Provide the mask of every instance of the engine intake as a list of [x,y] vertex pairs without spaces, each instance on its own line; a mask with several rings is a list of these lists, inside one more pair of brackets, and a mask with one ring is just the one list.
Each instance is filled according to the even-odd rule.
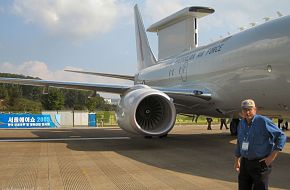
[[176,111],[173,103],[167,95],[161,91],[155,90],[145,85],[136,85],[126,94],[122,98],[118,106],[117,113],[117,121],[120,127],[125,130],[132,133],[139,134],[146,136],[161,136],[168,133],[174,125],[176,116]]

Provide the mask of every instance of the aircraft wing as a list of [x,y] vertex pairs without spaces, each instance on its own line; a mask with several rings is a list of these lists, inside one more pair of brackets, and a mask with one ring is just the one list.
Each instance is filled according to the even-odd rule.
[[121,79],[134,81],[135,76],[134,78],[134,76],[126,75],[113,74],[103,73],[92,72],[84,71],[68,70],[64,70],[64,71],[76,73],[86,74],[91,75],[102,76],[106,77],[115,78]]
[[[6,83],[15,84],[26,85],[48,87],[64,88],[69,89],[74,89],[87,90],[103,92],[119,94],[122,94],[132,87],[132,85],[116,85],[106,84],[90,83],[72,82],[52,81],[46,80],[30,79],[8,78],[4,78],[0,77],[0,83]],[[187,96],[191,96],[203,99],[204,100],[209,101],[211,98],[211,94],[203,91],[191,89],[168,88],[156,87],[151,87],[154,89],[161,91],[165,93],[171,97],[175,97],[176,95]]]
[[3,83],[17,84],[24,85],[38,86],[49,87],[64,88],[69,89],[73,89],[88,90],[105,92],[112,93],[121,94],[125,92],[127,90],[133,86],[112,85],[104,84],[85,83],[77,82],[71,82],[51,81],[45,80],[29,79],[9,78],[4,78],[0,77],[0,82]]

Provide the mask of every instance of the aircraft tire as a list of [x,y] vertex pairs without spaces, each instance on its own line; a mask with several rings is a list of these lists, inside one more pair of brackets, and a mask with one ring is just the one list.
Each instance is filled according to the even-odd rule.
[[232,136],[237,136],[237,128],[239,124],[240,119],[239,121],[239,119],[232,119],[232,120],[230,124],[230,132]]

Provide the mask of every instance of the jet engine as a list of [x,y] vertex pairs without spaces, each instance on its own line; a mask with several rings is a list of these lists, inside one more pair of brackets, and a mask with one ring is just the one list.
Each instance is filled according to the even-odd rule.
[[139,134],[145,136],[162,136],[167,134],[173,127],[175,123],[176,116],[176,112],[175,107],[172,101],[169,96],[162,92],[151,88],[145,85],[136,85],[126,92],[122,97],[117,108],[117,121],[120,127],[126,131],[136,134]]

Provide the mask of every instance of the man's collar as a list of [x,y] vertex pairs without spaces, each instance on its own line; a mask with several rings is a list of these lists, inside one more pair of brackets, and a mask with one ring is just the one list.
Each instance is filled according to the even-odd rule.
[[251,120],[249,124],[246,118],[244,118],[244,119],[248,126],[251,126],[255,119],[257,114],[255,114]]

